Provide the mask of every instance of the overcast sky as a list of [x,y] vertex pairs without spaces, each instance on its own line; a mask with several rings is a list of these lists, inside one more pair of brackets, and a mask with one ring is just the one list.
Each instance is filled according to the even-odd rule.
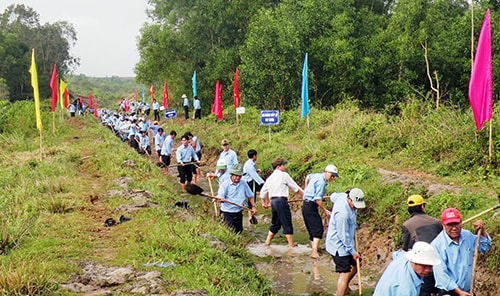
[[137,48],[137,39],[140,33],[140,29],[146,21],[147,0],[0,0],[0,12],[4,12],[7,6],[14,4],[23,4],[32,8],[40,15],[40,24],[51,23],[62,20],[72,23],[76,31],[78,40],[71,51],[72,55],[80,59],[80,67],[75,70],[75,74],[82,74],[95,77],[109,77],[113,76],[128,77],[135,76],[133,70],[139,59],[139,54]]

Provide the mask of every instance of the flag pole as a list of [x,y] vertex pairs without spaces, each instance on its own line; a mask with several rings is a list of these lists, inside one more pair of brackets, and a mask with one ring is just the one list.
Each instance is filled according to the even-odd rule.
[[52,125],[53,129],[52,127],[53,134],[55,134],[55,112],[52,112],[53,116],[52,121],[53,124]]
[[40,160],[43,160],[43,142],[42,137],[43,137],[41,128],[39,131],[40,147],[39,149],[40,153],[39,158],[40,156]]

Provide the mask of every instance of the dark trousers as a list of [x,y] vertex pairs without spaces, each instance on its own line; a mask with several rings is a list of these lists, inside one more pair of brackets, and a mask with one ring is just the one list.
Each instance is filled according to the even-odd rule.
[[185,119],[189,119],[189,107],[187,106],[183,106],[185,115]]
[[321,216],[318,211],[318,204],[314,201],[303,201],[302,212],[303,217],[307,230],[309,234],[309,240],[313,242],[313,238],[317,238],[321,239],[323,236],[324,229]]
[[155,109],[157,110],[154,110],[154,120],[156,121],[160,121],[159,110]]
[[241,211],[236,213],[233,213],[221,211],[224,221],[228,227],[232,229],[235,233],[241,233],[243,229],[243,215]]
[[257,198],[257,193],[258,191],[259,193],[263,186],[263,184],[259,184],[257,183],[253,180],[250,181],[246,183],[248,184],[248,185],[254,194],[254,198]]
[[183,184],[187,182],[191,183],[192,179],[192,165],[186,165],[182,166],[178,166],[178,170],[180,179],[180,183]]
[[201,119],[201,109],[195,109],[195,119]]
[[272,233],[276,234],[283,227],[283,234],[287,235],[288,234],[293,234],[292,216],[291,215],[290,209],[287,198],[281,197],[276,197],[271,199],[272,218],[271,223],[272,223],[269,229]]
[[447,295],[454,296],[459,296],[453,291],[451,291],[439,290],[438,295],[439,296]]

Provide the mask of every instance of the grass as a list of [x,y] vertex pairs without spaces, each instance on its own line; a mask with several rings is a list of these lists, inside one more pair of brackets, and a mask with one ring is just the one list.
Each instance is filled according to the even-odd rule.
[[[47,294],[72,295],[58,286],[79,270],[75,263],[81,260],[95,260],[104,264],[118,266],[131,265],[138,270],[148,270],[143,264],[149,262],[174,262],[176,267],[161,270],[163,278],[168,280],[167,292],[184,289],[206,289],[212,295],[272,295],[268,281],[260,276],[251,257],[245,250],[245,245],[254,239],[246,233],[238,237],[213,220],[210,204],[203,203],[200,197],[180,196],[177,179],[164,177],[157,166],[122,143],[92,117],[56,119],[57,131],[53,135],[51,131],[52,117],[44,113],[44,149],[40,156],[37,130],[31,122],[22,123],[30,103],[16,103],[0,120],[10,128],[0,135],[1,158],[0,194],[0,267],[7,272],[0,274],[0,286],[4,295]],[[289,160],[288,171],[300,185],[308,173],[321,171],[326,164],[333,163],[339,168],[340,178],[328,185],[327,192],[344,191],[348,188],[359,187],[365,191],[368,209],[359,213],[359,222],[373,232],[393,238],[397,246],[401,224],[407,217],[405,202],[408,195],[419,193],[428,198],[428,212],[436,218],[445,207],[455,206],[467,217],[498,203],[495,192],[500,192],[498,152],[491,159],[487,157],[486,132],[475,132],[471,116],[451,107],[445,107],[437,111],[422,102],[410,101],[400,105],[400,115],[394,116],[361,110],[351,101],[327,110],[311,110],[308,128],[297,111],[282,112],[279,125],[269,127],[260,125],[257,110],[248,107],[236,126],[234,115],[227,115],[223,122],[215,123],[211,117],[194,123],[177,120],[162,122],[166,131],[176,130],[179,135],[189,130],[201,140],[206,166],[201,166],[204,172],[212,170],[219,152],[221,139],[228,138],[241,163],[246,160],[246,151],[253,148],[259,152],[258,165],[266,176],[271,174],[271,159],[278,156]],[[108,190],[124,190],[113,182],[122,176],[134,179],[127,188],[147,190],[152,193],[151,201],[160,206],[127,213],[133,220],[117,227],[104,228],[102,224],[107,217],[118,218],[122,213],[116,210],[121,205],[133,202],[121,195],[107,196]],[[442,192],[430,196],[421,184],[386,184],[379,173],[379,168],[426,177],[434,182],[461,186],[461,193]],[[498,276],[500,252],[495,247],[481,263],[491,274]],[[484,219],[496,246],[499,242],[499,218],[486,215]],[[192,207],[187,213],[172,207],[176,200],[188,198]],[[203,234],[208,234],[223,242],[224,248],[212,248]],[[127,160],[135,161],[135,169],[123,164]],[[495,151],[500,151],[500,142],[496,140]],[[499,130],[499,123],[494,122],[494,130]]]

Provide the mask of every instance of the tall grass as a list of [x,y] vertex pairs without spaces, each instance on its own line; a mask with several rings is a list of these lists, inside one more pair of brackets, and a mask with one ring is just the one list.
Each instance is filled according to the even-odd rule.
[[[132,265],[138,270],[146,269],[142,264],[153,261],[172,262],[177,266],[161,271],[172,285],[167,288],[169,293],[178,289],[207,289],[211,295],[265,295],[272,293],[266,280],[259,275],[244,247],[252,238],[247,234],[236,236],[212,218],[211,209],[197,197],[180,196],[178,181],[175,177],[165,177],[151,161],[134,152],[91,117],[56,119],[57,132],[50,131],[52,117],[44,111],[44,147],[42,153],[38,150],[38,133],[31,117],[32,103],[15,103],[0,116],[0,125],[7,124],[0,136],[0,164],[4,168],[0,173],[0,220],[1,226],[0,267],[10,272],[0,278],[13,294],[29,293],[26,287],[48,292],[77,271],[74,261],[92,259],[115,265]],[[257,164],[265,177],[271,173],[271,160],[278,156],[289,160],[288,172],[301,185],[307,174],[322,171],[327,164],[333,163],[338,167],[340,178],[328,185],[327,192],[342,191],[354,187],[362,188],[366,195],[367,209],[360,212],[359,223],[373,232],[384,233],[398,241],[401,223],[408,217],[405,201],[409,195],[419,193],[428,198],[428,212],[435,217],[447,206],[457,207],[467,217],[498,202],[491,192],[500,191],[498,159],[500,141],[495,140],[495,153],[491,159],[487,155],[487,132],[475,132],[471,115],[451,106],[444,106],[436,110],[429,104],[412,100],[393,106],[392,115],[358,109],[356,102],[348,101],[327,110],[311,109],[308,127],[297,110],[281,112],[279,124],[271,127],[260,125],[259,112],[250,106],[240,118],[238,127],[233,114],[226,114],[224,121],[216,123],[209,116],[194,123],[176,119],[162,122],[165,131],[176,130],[179,135],[189,130],[199,138],[203,146],[204,172],[212,171],[220,150],[220,140],[227,138],[243,163],[250,148],[259,151]],[[113,182],[120,177],[134,178],[128,188],[149,190],[157,207],[126,214],[132,217],[132,221],[113,228],[102,228],[103,219],[124,214],[117,210],[120,205],[131,202],[122,196],[106,197],[107,190],[124,190]],[[379,168],[429,176],[433,181],[463,187],[459,194],[448,192],[432,195],[420,184],[385,183],[379,172]],[[500,258],[496,249],[487,262],[487,267],[493,272],[498,272]],[[188,212],[171,207],[179,199],[189,199],[192,206]],[[199,234],[208,234],[218,239],[225,247],[220,249],[211,247],[209,241]],[[39,257],[44,259],[43,269],[28,269]],[[498,225],[499,218],[484,217],[488,225]],[[134,169],[122,165],[125,160],[132,160],[138,165]],[[89,195],[100,196],[95,204],[89,202]],[[498,131],[500,127],[495,121],[494,130]],[[500,242],[499,237],[493,236],[496,244]],[[12,267],[18,262],[22,263],[19,268]]]

